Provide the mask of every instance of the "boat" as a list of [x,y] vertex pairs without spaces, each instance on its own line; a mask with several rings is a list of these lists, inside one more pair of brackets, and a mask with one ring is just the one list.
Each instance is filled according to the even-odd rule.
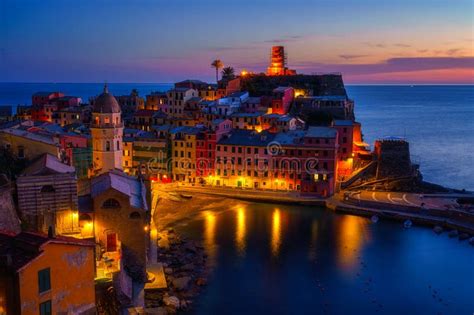
[[410,228],[412,225],[412,221],[408,219],[404,221],[404,227],[406,228]]
[[371,218],[371,220],[373,223],[377,223],[379,221],[379,217],[377,215],[373,215]]
[[457,237],[459,233],[458,232],[457,230],[453,230],[451,231],[450,231],[448,235],[450,236],[448,237],[454,238],[452,237]]
[[474,247],[474,237],[471,237],[469,240],[469,244],[473,245]]
[[441,234],[443,232],[443,228],[441,226],[437,225],[433,228],[433,231],[437,234]]
[[180,194],[181,197],[187,199],[191,199],[192,197],[192,195],[186,194]]

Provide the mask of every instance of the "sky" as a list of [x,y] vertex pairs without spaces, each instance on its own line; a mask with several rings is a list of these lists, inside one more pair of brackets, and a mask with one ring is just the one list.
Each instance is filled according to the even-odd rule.
[[284,45],[288,56],[288,66],[299,73],[342,72],[345,83],[362,84],[444,83],[455,84],[463,83],[474,84],[474,0],[400,0],[396,1],[366,0],[169,0],[0,0],[0,82],[173,82],[188,78],[212,81],[216,74],[209,64],[217,58],[235,69],[262,72],[267,69],[271,45]]

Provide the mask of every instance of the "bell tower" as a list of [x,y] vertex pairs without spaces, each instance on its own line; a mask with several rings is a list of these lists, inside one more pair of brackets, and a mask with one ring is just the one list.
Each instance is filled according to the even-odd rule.
[[93,160],[92,166],[94,175],[101,174],[116,169],[122,170],[122,159],[123,123],[121,119],[121,110],[114,96],[108,92],[108,87],[105,83],[103,93],[97,97],[94,104],[92,113],[91,134],[92,138]]

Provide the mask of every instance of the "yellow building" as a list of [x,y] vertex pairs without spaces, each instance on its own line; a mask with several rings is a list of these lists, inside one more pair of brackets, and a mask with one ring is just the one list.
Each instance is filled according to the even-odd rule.
[[57,157],[60,151],[59,144],[59,140],[57,137],[30,132],[22,129],[11,128],[0,130],[0,145],[5,148],[9,148],[15,156],[29,160],[33,160],[43,154],[47,153]]
[[172,148],[171,153],[171,166],[173,177],[175,181],[185,181],[189,183],[194,183],[196,176],[196,143],[197,137],[201,130],[195,127],[186,127],[184,126],[175,128],[170,131],[171,135],[171,144]]
[[67,237],[56,237],[49,235],[23,232],[16,235],[0,233],[0,260],[6,262],[0,266],[0,313],[24,315],[73,314],[91,315],[96,314],[95,299],[94,243]]

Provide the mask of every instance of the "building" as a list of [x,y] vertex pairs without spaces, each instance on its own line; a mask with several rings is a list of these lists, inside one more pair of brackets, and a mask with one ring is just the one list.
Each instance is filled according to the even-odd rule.
[[183,127],[176,127],[170,131],[171,137],[172,155],[171,166],[174,181],[185,181],[189,183],[194,183],[196,178],[196,143],[198,136],[202,129],[194,127],[181,126]]
[[147,280],[146,268],[147,254],[147,239],[149,224],[149,217],[145,185],[135,177],[129,176],[121,171],[114,170],[92,178],[90,182],[90,193],[89,197],[92,201],[93,212],[87,215],[93,217],[93,229],[96,243],[100,247],[97,266],[97,276],[117,279],[116,289],[121,291],[130,300],[132,305],[143,306],[144,293],[143,292],[144,284]]
[[47,233],[51,227],[57,235],[65,235],[80,234],[78,211],[77,180],[74,167],[61,163],[56,157],[49,154],[43,154],[40,158],[33,162],[30,166],[26,168],[18,178],[16,183],[18,195],[18,209],[23,223],[27,230]]
[[198,92],[197,90],[185,87],[178,87],[173,89],[172,89],[167,92],[167,97],[168,99],[167,104],[164,109],[165,113],[171,116],[178,117],[184,117],[184,111],[186,102],[192,98],[198,96]]
[[95,100],[92,113],[93,118],[90,130],[91,130],[93,153],[93,173],[98,174],[117,169],[122,169],[123,131],[123,123],[121,119],[121,109],[116,99],[108,91],[107,85],[104,85],[104,92]]
[[56,237],[49,235],[24,232],[17,234],[0,233],[0,313],[24,315],[70,314],[91,315],[96,314],[95,297],[94,268],[94,243],[67,237]]
[[294,89],[290,87],[279,87],[273,90],[271,107],[272,111],[270,112],[274,113],[284,115],[288,113],[294,98]]
[[295,75],[297,71],[288,69],[286,64],[287,62],[287,57],[284,50],[284,46],[273,46],[271,52],[270,65],[267,69],[267,76]]
[[225,135],[232,131],[232,122],[227,119],[215,119],[210,124],[208,128],[199,134],[196,143],[196,177],[199,178],[199,182],[204,183],[211,177],[215,175],[216,149],[217,142]]
[[170,152],[167,138],[159,137],[153,132],[145,132],[134,138],[132,146],[132,165],[134,172],[131,174],[141,175],[147,178],[160,178],[171,176],[171,171],[168,166]]
[[262,113],[257,112],[253,113],[239,112],[238,113],[234,113],[229,116],[231,117],[229,117],[232,122],[232,127],[235,129],[241,129],[254,130],[261,131],[262,129]]
[[261,117],[261,126],[262,130],[268,130],[272,132],[284,132],[304,127],[304,122],[294,117],[288,115],[272,114],[266,114]]
[[167,103],[167,93],[165,92],[152,92],[151,94],[147,95],[146,96],[146,100],[144,108],[139,107],[138,109],[155,110],[153,111],[163,110]]
[[54,91],[56,92],[46,91],[48,92],[42,91],[44,92],[37,92],[32,95],[32,104],[33,106],[38,105],[43,105],[51,103],[52,99],[56,99],[64,96],[64,94],[60,92]]
[[33,160],[46,153],[56,156],[60,155],[59,137],[50,134],[31,132],[20,126],[20,127],[0,129],[0,145],[10,150],[17,157],[21,159]]

